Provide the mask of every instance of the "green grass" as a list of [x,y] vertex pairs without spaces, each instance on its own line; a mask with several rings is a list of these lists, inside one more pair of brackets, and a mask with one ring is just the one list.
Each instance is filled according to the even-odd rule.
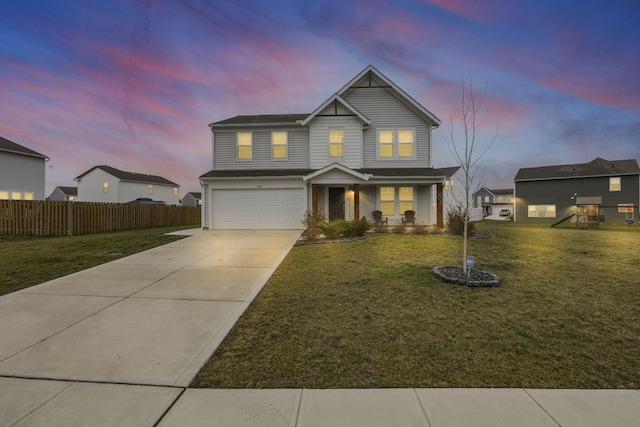
[[[0,296],[75,272],[174,241],[182,237],[164,235],[169,232],[185,229],[184,225],[177,227],[164,227],[141,230],[68,237],[49,237],[0,235],[0,258],[2,266],[0,276]],[[106,255],[120,252],[122,255]]]
[[471,240],[469,254],[476,256],[476,267],[501,276],[500,288],[473,288],[442,283],[432,277],[432,266],[461,263],[461,239],[444,236],[382,236],[351,243],[300,246],[294,248],[194,381],[195,387],[246,388],[371,388],[394,387],[519,387],[542,388],[640,388],[640,245],[640,227],[610,226],[603,230],[550,229],[549,224],[529,224],[485,221],[478,225],[478,231],[491,234],[492,238]]

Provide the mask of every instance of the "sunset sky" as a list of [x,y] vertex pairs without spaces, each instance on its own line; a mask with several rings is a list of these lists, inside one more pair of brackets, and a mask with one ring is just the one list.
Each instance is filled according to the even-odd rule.
[[486,185],[496,188],[511,187],[518,168],[589,161],[596,157],[640,160],[640,3],[636,0],[347,0],[337,1],[323,0],[139,0],[19,0],[0,3],[0,135],[50,157],[46,173],[46,195],[57,186],[75,186],[74,178],[95,165],[106,164],[123,170],[163,176],[182,185],[180,196],[189,191],[200,191],[197,177],[211,169],[211,133],[207,124],[241,114],[310,113],[370,63],[442,120],[442,126],[434,131],[434,167],[455,165],[447,147],[451,107],[459,100],[460,78],[471,76],[477,89],[487,85],[486,138],[497,133],[497,139],[484,161]]

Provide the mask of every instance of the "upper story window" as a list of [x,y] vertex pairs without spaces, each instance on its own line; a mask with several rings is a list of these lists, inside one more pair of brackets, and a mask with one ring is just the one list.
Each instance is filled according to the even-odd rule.
[[415,158],[415,130],[411,129],[380,129],[378,132],[378,150],[379,158],[384,159],[402,158],[409,159]]
[[453,190],[453,181],[448,179],[446,179],[443,188],[443,190],[447,191],[449,190]]
[[104,193],[108,193],[109,189],[109,184],[108,182],[104,182],[103,185],[103,191]]
[[344,157],[344,130],[329,130],[329,157]]
[[476,207],[480,207],[482,204],[482,196],[477,196],[476,201]]
[[271,132],[272,142],[272,159],[287,159],[287,131],[283,132]]
[[151,195],[153,194],[153,185],[149,184],[151,185],[148,185],[148,194]]
[[252,132],[237,132],[237,160],[252,160]]
[[490,196],[486,195],[488,196],[484,196],[484,202],[486,203],[490,203]]
[[609,186],[609,191],[621,191],[621,177],[610,177]]
[[178,196],[178,187],[174,187],[173,190],[173,194],[174,196]]

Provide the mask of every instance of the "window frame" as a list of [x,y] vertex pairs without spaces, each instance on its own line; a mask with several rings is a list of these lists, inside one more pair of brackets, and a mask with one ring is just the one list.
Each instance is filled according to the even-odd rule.
[[[253,132],[236,132],[236,161],[253,161]],[[244,148],[249,147],[249,152],[250,154],[248,158],[240,157],[240,148],[242,147]],[[249,144],[240,145],[240,135],[249,135]]]
[[[416,128],[409,127],[407,128],[389,128],[383,127],[376,130],[376,154],[377,160],[406,160],[408,161],[417,159],[417,132]],[[400,141],[401,132],[411,132],[412,138],[412,142],[410,143]],[[391,142],[381,142],[381,133],[391,132],[392,139]],[[411,156],[407,156],[401,155],[401,151],[402,146],[407,146],[411,145]],[[382,146],[390,146],[392,153],[390,156],[382,156]]]
[[[284,161],[288,160],[288,131],[271,131],[271,161]],[[284,144],[275,144],[274,134],[284,134]],[[274,154],[274,148],[284,147],[284,157],[276,157]]]
[[[622,182],[621,177],[610,177],[609,180],[609,191],[612,192],[618,192],[622,191]],[[614,180],[617,180],[617,184],[614,183]]]
[[[416,211],[417,199],[416,201],[417,189],[416,185],[380,185],[377,190],[378,196],[378,209],[383,212],[383,215],[389,217],[399,217],[403,215],[406,210],[411,210]],[[402,198],[402,188],[410,188],[412,198],[411,200]],[[393,200],[387,198],[383,198],[383,189],[393,189]],[[393,203],[393,213],[384,209],[383,203],[386,204]],[[405,209],[401,211],[401,204],[410,202],[412,203],[411,209]]]
[[153,195],[153,184],[148,184],[148,188],[147,191],[148,195]]
[[[345,146],[345,134],[344,129],[340,128],[332,128],[328,130],[328,154],[330,158],[344,158]],[[332,133],[335,132],[341,134],[341,141],[332,141]],[[341,155],[332,155],[332,147],[340,147]]]
[[619,203],[617,206],[618,213],[633,213],[634,211],[634,204],[632,203]]
[[[557,218],[557,205],[550,204],[548,205],[527,205],[527,218]],[[548,215],[552,210],[554,215]],[[545,215],[538,215],[542,212]],[[536,215],[531,215],[532,211]],[[544,208],[543,211],[539,208]]]

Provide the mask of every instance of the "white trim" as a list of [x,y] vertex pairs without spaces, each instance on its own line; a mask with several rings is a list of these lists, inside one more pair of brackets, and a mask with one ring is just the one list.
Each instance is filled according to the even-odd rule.
[[329,165],[310,174],[303,177],[303,180],[306,181],[317,177],[328,172],[336,169],[353,176],[354,177],[360,179],[364,181],[368,181],[370,177],[368,174],[362,174],[351,169],[338,163],[334,163]]
[[338,94],[334,94],[322,104],[307,117],[303,120],[298,122],[303,126],[305,126],[314,118],[330,105],[332,102],[337,101],[350,111],[364,123],[368,126],[371,124],[371,121],[345,100],[340,96]]

